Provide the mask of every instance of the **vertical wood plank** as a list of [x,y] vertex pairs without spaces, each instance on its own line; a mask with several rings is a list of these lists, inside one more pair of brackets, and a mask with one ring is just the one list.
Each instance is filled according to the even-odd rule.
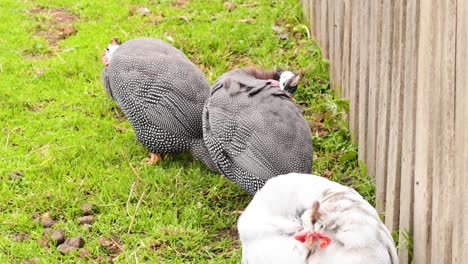
[[399,253],[400,263],[410,263],[410,253],[408,249],[410,245],[407,243],[406,236],[411,236],[413,231],[414,175],[415,143],[416,105],[416,90],[417,58],[417,53],[419,13],[419,7],[417,1],[409,1],[406,10],[406,16],[404,62],[405,68],[404,83],[402,135],[401,168],[401,181],[399,230]]
[[378,117],[378,93],[381,89],[380,80],[380,70],[382,26],[382,0],[375,0],[371,2],[370,28],[369,51],[369,80],[368,97],[369,95],[368,118],[367,149],[367,174],[373,177],[376,177],[376,142],[377,126],[379,118]]
[[433,101],[434,97],[433,84],[436,71],[435,67],[434,50],[435,35],[433,30],[435,26],[435,7],[432,1],[420,2],[420,11],[419,22],[420,30],[419,34],[418,53],[417,94],[416,130],[415,155],[414,196],[414,223],[415,221],[413,238],[414,248],[414,264],[421,264],[431,263],[431,235],[432,193],[433,162],[432,151],[433,153],[432,127],[431,123],[434,112]]
[[335,79],[336,90],[341,97],[342,95],[342,66],[343,68],[342,61],[343,53],[342,55],[343,45],[343,21],[344,23],[343,4],[344,6],[343,0],[335,0],[334,24],[334,58],[333,62],[335,66],[335,71],[334,75]]
[[319,0],[313,0],[314,6],[315,6],[313,9],[315,13],[315,17],[314,22],[315,20],[316,33],[315,38],[317,45],[321,46],[322,45],[321,41],[322,35],[321,36],[322,32],[321,22],[322,18],[321,11],[322,7],[321,6],[321,1]]
[[324,0],[320,1],[321,5],[320,18],[320,44],[322,52],[323,57],[325,58],[329,58],[328,55],[328,50],[329,52],[328,45],[328,33],[327,29],[328,29],[327,25],[328,19],[328,15],[327,11],[328,7],[328,1],[322,1]]
[[349,94],[350,85],[349,80],[350,72],[350,68],[351,60],[350,62],[351,48],[352,22],[352,5],[351,0],[343,0],[344,8],[344,15],[343,38],[343,53],[342,66],[343,64],[342,71],[342,92],[343,90],[342,97],[349,98]]
[[389,117],[391,104],[390,105],[392,82],[391,76],[393,59],[392,61],[393,46],[391,45],[393,32],[393,9],[394,1],[390,0],[383,0],[382,13],[382,30],[381,51],[380,72],[379,76],[380,80],[379,100],[378,117],[379,121],[377,129],[377,133],[376,164],[376,207],[379,212],[383,212],[385,208],[387,173],[387,162],[388,140]]
[[308,5],[308,10],[309,22],[311,33],[311,38],[313,35],[314,39],[316,35],[317,37],[317,31],[316,26],[317,22],[317,18],[315,14],[317,8],[316,5],[316,0],[307,0]]
[[370,1],[365,0],[361,1],[360,10],[361,23],[360,30],[360,56],[359,79],[359,91],[358,114],[358,129],[359,133],[357,138],[358,140],[359,154],[358,159],[366,162],[367,136],[368,105],[368,101],[369,59],[369,41],[370,19]]
[[334,38],[334,0],[325,1],[327,2],[327,28],[328,50],[328,58],[330,62],[329,64],[330,82],[332,89],[336,89],[335,80],[335,69],[334,46],[335,45]]
[[350,78],[349,82],[350,96],[349,125],[351,134],[356,143],[358,136],[358,119],[359,113],[358,109],[359,103],[359,80],[360,58],[360,36],[361,20],[360,3],[367,0],[352,1],[353,8],[352,17],[352,24],[351,26],[353,29],[351,33],[351,51],[350,60],[351,64],[350,69]]
[[442,128],[439,124],[442,122],[442,112],[440,108],[442,101],[441,97],[442,95],[442,89],[439,88],[439,85],[443,85],[441,71],[445,70],[441,67],[442,59],[441,49],[442,39],[441,41],[443,27],[442,23],[443,17],[442,3],[439,1],[435,1],[434,6],[435,10],[435,26],[433,29],[435,38],[433,43],[434,47],[434,52],[432,56],[434,56],[435,64],[440,66],[441,68],[436,71],[433,77],[433,82],[432,86],[434,97],[433,101],[435,106],[433,112],[431,125],[432,141],[433,147],[432,151],[433,161],[432,190],[432,211],[430,221],[432,231],[430,239],[431,241],[431,246],[430,250],[431,254],[431,261],[435,263],[444,263],[440,262],[443,256],[440,258],[436,255],[440,253],[437,247],[442,245],[441,242],[432,240],[438,235],[437,233],[442,229],[434,226],[434,215],[438,215],[440,212],[440,206],[437,200],[441,197],[439,193],[434,193],[434,191],[440,191],[439,180],[438,176],[442,171],[440,161],[440,157],[442,146],[440,145],[442,142],[440,133],[443,133]]
[[432,241],[431,260],[436,263],[451,263],[453,220],[453,202],[454,156],[454,132],[455,118],[454,114],[455,84],[455,36],[456,26],[455,22],[456,14],[456,5],[454,0],[438,2],[437,12],[438,24],[434,30],[436,30],[436,65],[439,65],[437,72],[436,85],[436,100],[437,110],[435,124],[435,136],[434,138],[435,150],[433,186]]
[[309,0],[301,0],[302,5],[302,9],[304,17],[304,18],[306,21],[310,21],[309,10],[310,6],[309,5]]
[[468,258],[468,197],[467,193],[468,187],[468,178],[467,174],[468,168],[468,87],[468,30],[468,2],[464,0],[457,0],[457,18],[456,71],[456,84],[455,121],[456,125],[455,130],[455,157],[456,167],[454,184],[456,187],[456,195],[454,212],[456,212],[454,220],[453,245],[452,263],[457,264],[464,264]]
[[403,62],[403,53],[405,48],[403,43],[404,35],[405,16],[406,10],[405,11],[406,0],[397,0],[394,6],[394,26],[392,44],[394,46],[392,56],[394,61],[393,66],[395,70],[392,71],[391,104],[388,151],[387,168],[386,208],[385,209],[385,223],[388,229],[393,230],[397,229],[399,218],[399,201],[401,173],[401,149],[402,105],[401,103],[403,94],[402,87],[402,81],[405,71],[405,66]]

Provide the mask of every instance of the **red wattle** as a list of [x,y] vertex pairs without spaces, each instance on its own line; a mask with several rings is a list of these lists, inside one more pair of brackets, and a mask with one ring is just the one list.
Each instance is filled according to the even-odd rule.
[[104,55],[102,58],[102,62],[105,63],[103,64],[107,66],[109,63],[109,57],[106,55],[108,54]]
[[306,239],[308,233],[306,231],[302,230],[303,231],[300,231],[294,234],[294,238],[299,241],[303,243],[307,240]]

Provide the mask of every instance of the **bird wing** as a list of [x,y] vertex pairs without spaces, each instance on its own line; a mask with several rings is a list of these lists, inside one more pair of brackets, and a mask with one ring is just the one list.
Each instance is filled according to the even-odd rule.
[[[112,69],[108,74],[113,74],[113,86],[122,86],[127,88],[121,90],[125,95],[119,104],[125,105],[130,109],[134,103],[142,108],[132,114],[128,113],[129,120],[145,118],[149,122],[173,134],[191,138],[202,138],[202,125],[201,118],[203,105],[208,95],[209,85],[204,76],[186,57],[177,50],[173,52],[143,49],[133,49],[133,51],[122,52],[122,46],[116,53],[111,63]],[[118,65],[118,68],[113,65]]]
[[237,165],[247,170],[253,175],[266,179],[279,174],[291,172],[311,172],[311,161],[312,145],[310,128],[290,97],[287,93],[273,86],[267,81],[234,74],[230,76],[223,76],[214,84],[209,104],[209,117],[212,130],[211,136],[216,140],[221,142],[227,156]]

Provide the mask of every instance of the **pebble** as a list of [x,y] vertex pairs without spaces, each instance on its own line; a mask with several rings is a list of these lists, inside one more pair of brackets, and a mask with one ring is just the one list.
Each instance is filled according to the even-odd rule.
[[56,245],[60,245],[60,244],[64,243],[65,239],[65,231],[62,229],[57,229],[59,230],[55,230],[52,234],[51,239],[56,242]]
[[87,216],[79,217],[78,220],[81,225],[87,224],[91,224],[95,221],[95,217],[91,215],[89,215]]

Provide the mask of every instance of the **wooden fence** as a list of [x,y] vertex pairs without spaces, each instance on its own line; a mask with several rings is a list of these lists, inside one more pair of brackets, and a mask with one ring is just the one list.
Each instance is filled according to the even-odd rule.
[[367,163],[368,175],[375,176],[377,209],[384,214],[387,227],[393,230],[399,230],[399,254],[401,263],[464,263],[468,263],[468,58],[468,0],[302,0],[304,12],[309,19],[312,32],[321,48],[324,56],[330,60],[330,70],[332,86],[342,96],[350,99],[349,127],[359,148],[359,158]]

